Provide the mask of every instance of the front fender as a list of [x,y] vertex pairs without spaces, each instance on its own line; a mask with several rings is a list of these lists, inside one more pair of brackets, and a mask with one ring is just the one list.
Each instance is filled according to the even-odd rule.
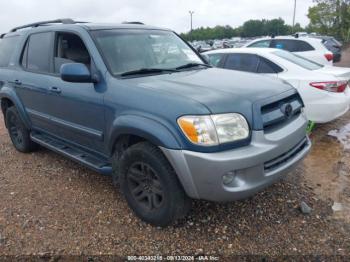
[[24,108],[23,104],[18,96],[12,87],[4,86],[0,89],[0,99],[6,98],[12,101],[12,102],[15,106],[18,112],[21,119],[26,127],[26,128],[30,129],[31,127],[31,122],[29,117]]
[[122,115],[113,121],[112,127],[109,133],[109,139],[106,140],[110,142],[109,146],[109,150],[112,154],[114,144],[120,136],[125,135],[133,135],[141,137],[147,140],[155,145],[171,149],[181,149],[182,147],[181,141],[177,134],[164,124],[156,120],[142,116],[134,115]]

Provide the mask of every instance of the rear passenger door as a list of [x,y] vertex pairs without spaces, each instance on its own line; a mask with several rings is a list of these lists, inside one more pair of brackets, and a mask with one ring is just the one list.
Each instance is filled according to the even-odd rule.
[[42,32],[40,33],[31,34],[27,39],[21,54],[21,64],[22,70],[17,71],[14,78],[14,84],[16,88],[16,92],[24,105],[32,123],[33,128],[45,130],[55,133],[55,128],[50,124],[49,117],[49,105],[48,101],[49,89],[52,84],[51,65],[50,60],[52,55],[53,41],[53,32]]

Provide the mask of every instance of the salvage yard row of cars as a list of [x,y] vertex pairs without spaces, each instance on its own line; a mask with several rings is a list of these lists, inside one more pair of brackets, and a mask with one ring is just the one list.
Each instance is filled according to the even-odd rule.
[[[266,49],[248,48],[207,54],[214,67],[192,47],[171,30],[148,26],[141,23],[101,24],[76,22],[71,19],[59,19],[30,24],[14,28],[0,37],[0,91],[1,107],[10,138],[15,148],[22,153],[34,152],[40,146],[46,147],[102,174],[111,175],[114,182],[123,193],[130,207],[139,218],[153,225],[164,227],[171,224],[188,213],[193,199],[202,199],[212,201],[231,201],[248,197],[272,184],[294,169],[310,150],[311,143],[305,131],[308,123],[307,115],[319,117],[315,111],[320,102],[325,103],[329,111],[319,122],[329,121],[347,110],[349,105],[347,81],[349,77],[347,69],[338,70],[289,53],[280,49]],[[314,109],[312,96],[318,97]]]
[[[331,64],[334,62],[338,62],[341,60],[342,44],[333,37],[329,36],[322,36],[314,34],[310,34],[299,32],[292,36],[277,36],[258,38],[239,38],[235,37],[231,39],[221,40],[197,41],[189,42],[193,47],[200,52],[205,52],[218,49],[230,48],[249,47],[281,48],[291,52],[298,52],[307,58],[310,58],[322,64]],[[322,57],[318,55],[322,53]]]

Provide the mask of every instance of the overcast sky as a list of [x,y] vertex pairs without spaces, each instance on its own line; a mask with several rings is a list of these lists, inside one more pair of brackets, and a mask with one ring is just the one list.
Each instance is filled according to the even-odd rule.
[[[284,19],[288,24],[292,24],[294,0],[266,0],[262,1],[256,0],[53,0],[0,0],[0,33],[6,32],[13,27],[24,24],[42,20],[67,17],[86,21],[105,22],[141,21],[147,24],[170,28],[180,33],[189,31],[189,25],[190,21],[189,10],[194,10],[193,23],[194,28],[202,26],[229,25],[235,27],[240,25],[245,21],[251,19],[271,19],[280,17]],[[308,24],[308,20],[307,15],[308,7],[312,5],[312,0],[297,0],[297,10],[296,21],[302,24],[303,26]]]

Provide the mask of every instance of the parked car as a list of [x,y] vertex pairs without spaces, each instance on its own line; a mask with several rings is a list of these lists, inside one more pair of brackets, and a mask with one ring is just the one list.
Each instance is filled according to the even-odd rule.
[[21,152],[31,152],[40,145],[72,159],[100,173],[112,175],[114,183],[118,183],[131,209],[143,220],[156,226],[166,226],[187,213],[192,199],[203,199],[213,201],[231,201],[247,197],[263,189],[282,177],[299,163],[309,151],[311,145],[306,133],[307,120],[303,112],[303,103],[297,91],[291,86],[278,80],[244,73],[212,68],[185,42],[172,31],[134,23],[114,24],[75,23],[71,18],[37,23],[15,28],[2,38],[0,48],[0,93],[1,105],[9,135],[15,148]]
[[244,45],[243,47],[256,48],[276,48],[286,50],[292,52],[308,59],[324,65],[333,65],[333,53],[328,50],[322,43],[322,40],[313,38],[305,37],[299,37],[299,38],[291,36],[279,36],[274,38],[263,38],[257,39]]
[[213,49],[209,44],[205,43],[201,43],[197,48],[197,51],[201,53],[203,52],[207,52],[208,51],[213,50]]
[[284,50],[264,48],[238,48],[234,49],[217,50],[206,53],[211,64],[218,67],[223,68],[260,74],[269,75],[286,81],[295,87],[299,92],[305,104],[305,111],[308,119],[317,123],[323,123],[331,121],[343,115],[349,110],[350,98],[350,92],[348,84],[350,77],[350,68],[343,68],[331,66],[325,66],[312,61]]
[[326,48],[333,53],[333,62],[339,62],[341,61],[342,49],[342,44],[337,40],[333,37],[329,36],[311,36],[315,38],[321,39]]

